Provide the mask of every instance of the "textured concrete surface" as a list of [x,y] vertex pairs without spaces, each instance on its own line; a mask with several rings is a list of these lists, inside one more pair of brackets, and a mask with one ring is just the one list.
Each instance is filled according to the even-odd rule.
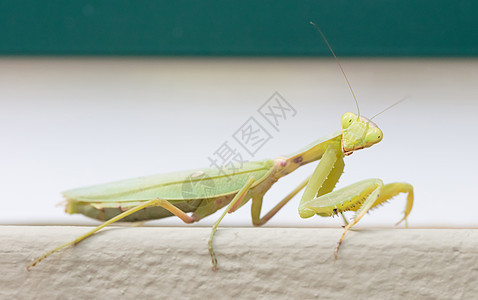
[[216,237],[215,246],[219,262],[219,271],[213,273],[207,249],[208,227],[182,228],[161,227],[131,228],[117,227],[108,229],[75,246],[53,255],[28,272],[24,269],[32,258],[87,231],[89,227],[67,227],[1,226],[0,231],[0,277],[0,299],[85,299],[114,297],[135,298],[153,298],[179,297],[187,299],[236,297],[241,299],[280,298],[310,299],[318,296],[322,299],[350,297],[361,299],[478,299],[478,229],[361,229],[350,232],[341,248],[338,261],[333,261],[333,251],[342,229],[294,228],[220,228]]

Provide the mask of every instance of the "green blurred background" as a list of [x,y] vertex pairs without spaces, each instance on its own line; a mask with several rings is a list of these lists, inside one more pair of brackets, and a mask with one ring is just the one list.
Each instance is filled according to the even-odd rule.
[[192,1],[120,1],[52,0],[48,1],[26,0],[9,0],[0,2],[0,55],[99,55],[228,56],[330,56],[328,50],[308,21],[313,21],[321,27],[339,56],[474,56],[478,54],[478,1],[437,0],[433,1],[391,0],[387,1],[371,0],[349,1],[297,1],[289,0],[267,1],[248,0],[244,1],[214,0]]

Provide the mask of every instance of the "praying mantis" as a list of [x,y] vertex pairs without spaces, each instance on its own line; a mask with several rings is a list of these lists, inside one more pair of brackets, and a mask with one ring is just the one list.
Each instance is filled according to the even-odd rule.
[[[27,266],[28,270],[50,255],[66,247],[75,245],[107,226],[117,221],[132,222],[144,221],[176,216],[186,223],[194,223],[226,207],[212,228],[208,243],[213,269],[217,270],[218,263],[213,245],[214,236],[221,221],[227,213],[232,213],[252,199],[251,212],[252,223],[256,226],[263,225],[305,187],[298,209],[300,217],[307,218],[317,215],[327,217],[341,214],[346,224],[334,252],[335,259],[346,234],[369,210],[389,200],[400,193],[407,193],[407,199],[403,217],[397,224],[407,220],[413,206],[413,187],[407,183],[393,183],[385,184],[379,179],[366,179],[338,190],[334,189],[345,167],[344,158],[359,150],[368,148],[382,140],[383,134],[377,125],[370,120],[360,115],[358,104],[350,84],[344,71],[323,33],[316,27],[322,36],[337,62],[357,103],[358,114],[349,112],[341,115],[341,130],[318,140],[293,154],[272,159],[242,163],[240,168],[220,173],[214,168],[208,168],[142,177],[65,191],[63,195],[66,200],[66,212],[70,214],[77,213],[105,222],[74,240],[64,244],[36,258]],[[312,175],[301,183],[279,202],[267,213],[261,217],[261,211],[264,195],[278,180],[304,165],[320,160]],[[349,223],[342,212],[355,211],[354,217]]]

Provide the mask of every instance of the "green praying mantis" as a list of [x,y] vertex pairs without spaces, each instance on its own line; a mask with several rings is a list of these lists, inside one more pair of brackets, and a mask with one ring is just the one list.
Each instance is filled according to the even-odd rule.
[[[242,163],[239,169],[219,173],[216,168],[209,168],[149,176],[70,190],[63,193],[66,200],[66,212],[70,214],[77,213],[105,222],[87,233],[36,258],[27,266],[28,270],[50,255],[66,247],[75,245],[107,226],[117,221],[132,222],[144,221],[176,216],[186,223],[194,223],[227,206],[213,226],[208,242],[208,247],[214,270],[217,270],[217,261],[213,245],[214,236],[221,221],[227,213],[232,213],[252,199],[251,211],[252,223],[256,226],[263,225],[305,187],[298,209],[300,217],[307,218],[317,215],[327,217],[341,214],[345,222],[344,231],[337,244],[334,254],[336,259],[341,244],[348,230],[357,223],[371,209],[389,200],[400,193],[407,193],[407,201],[403,217],[397,224],[407,220],[413,205],[413,187],[406,183],[393,183],[385,184],[379,179],[367,179],[334,191],[335,186],[343,172],[345,157],[358,150],[368,148],[382,140],[383,134],[376,124],[361,115],[359,109],[357,114],[348,112],[341,116],[341,130],[316,141],[298,152],[284,157]],[[274,183],[303,165],[320,160],[312,175],[293,190],[267,213],[261,217],[261,209],[264,196]],[[337,62],[353,95],[358,109],[358,105],[351,86],[343,69],[323,33],[316,27],[322,36]],[[343,213],[347,211],[357,212],[349,223]],[[188,187],[187,193],[183,190]]]

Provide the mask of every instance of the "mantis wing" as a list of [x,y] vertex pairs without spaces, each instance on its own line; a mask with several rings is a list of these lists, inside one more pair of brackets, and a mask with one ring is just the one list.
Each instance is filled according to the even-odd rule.
[[241,168],[220,169],[216,168],[209,168],[162,174],[141,177],[64,191],[63,195],[66,199],[85,202],[117,202],[142,201],[154,199],[177,200],[193,200],[213,198],[236,193],[242,188],[249,178],[253,177],[256,179],[254,186],[258,184],[270,174],[273,170],[275,165],[274,160],[265,160],[254,162],[244,162]]

